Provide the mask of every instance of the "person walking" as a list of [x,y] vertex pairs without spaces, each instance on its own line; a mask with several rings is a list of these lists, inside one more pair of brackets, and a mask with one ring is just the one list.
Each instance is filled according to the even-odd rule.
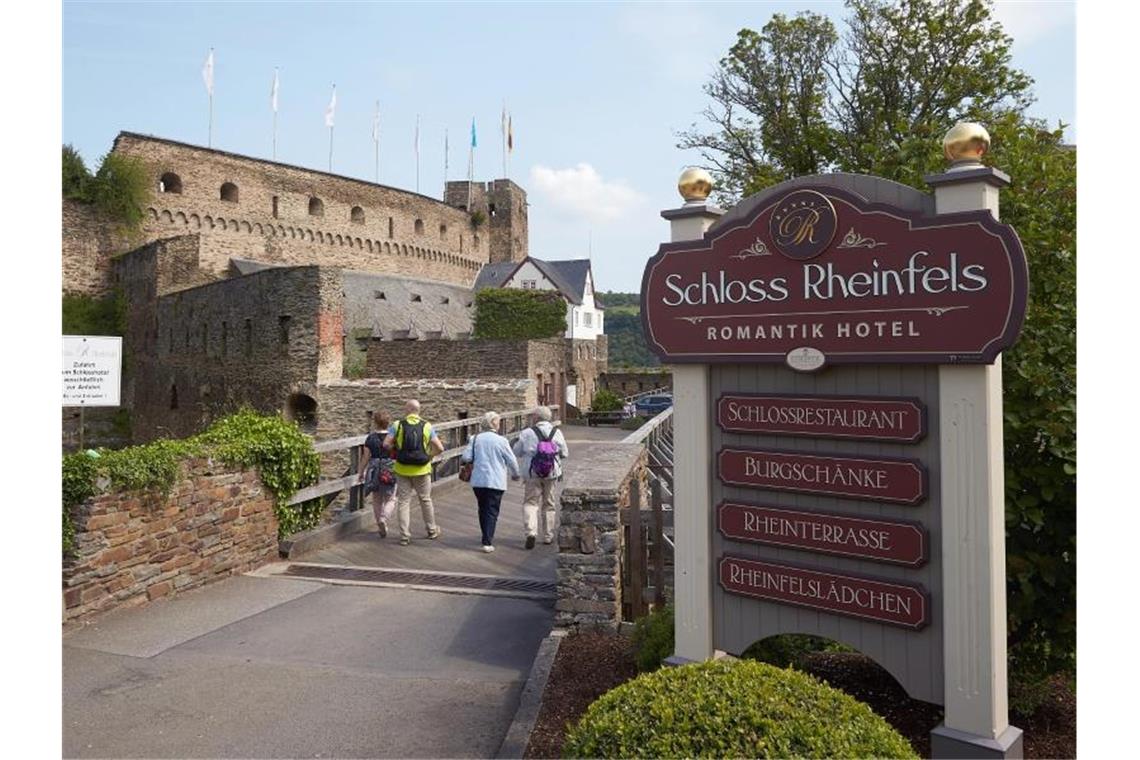
[[390,423],[388,415],[381,411],[375,411],[372,416],[372,428],[365,440],[365,450],[368,456],[363,465],[365,493],[371,494],[373,511],[376,519],[379,538],[386,538],[388,531],[388,522],[395,508],[397,486],[391,449],[383,445]]
[[420,405],[418,400],[410,399],[404,404],[405,416],[391,425],[383,445],[396,450],[396,463],[394,467],[397,478],[397,514],[401,535],[399,543],[402,547],[410,544],[410,502],[413,491],[418,497],[428,539],[437,539],[442,532],[435,521],[431,492],[431,459],[443,452],[444,448],[429,422],[419,417]]
[[469,441],[461,459],[463,463],[469,462],[473,464],[470,482],[478,504],[478,514],[483,551],[489,553],[494,551],[493,541],[502,498],[507,488],[507,474],[516,482],[520,477],[519,465],[508,439],[498,433],[500,417],[496,412],[488,412],[481,418],[481,431]]
[[524,480],[524,501],[523,506],[526,529],[526,549],[533,549],[537,537],[539,506],[541,500],[544,543],[551,544],[554,538],[555,516],[554,487],[562,475],[561,460],[569,458],[569,451],[563,434],[552,422],[552,412],[548,406],[539,406],[532,417],[532,425],[521,432],[514,448],[519,458]]

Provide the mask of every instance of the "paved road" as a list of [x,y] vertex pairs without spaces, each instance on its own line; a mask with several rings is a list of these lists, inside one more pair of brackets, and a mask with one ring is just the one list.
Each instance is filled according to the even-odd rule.
[[[378,587],[336,586],[287,578],[242,576],[143,607],[111,613],[63,636],[64,757],[493,757],[511,721],[537,648],[551,627],[551,602]],[[449,511],[441,542],[415,541],[408,548],[370,537],[352,539],[319,561],[361,561],[365,564],[553,578],[554,547],[521,549],[521,495],[504,512],[498,551],[488,557],[478,552],[478,524],[470,494],[459,488],[447,501]],[[589,466],[589,441],[619,440],[625,433],[611,428],[567,428],[572,454],[568,467]],[[394,564],[401,548],[408,558],[423,557],[421,566]]]

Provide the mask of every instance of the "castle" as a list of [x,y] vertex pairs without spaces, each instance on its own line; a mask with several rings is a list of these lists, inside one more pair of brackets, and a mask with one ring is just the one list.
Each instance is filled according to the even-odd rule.
[[[88,206],[65,199],[63,213],[63,292],[97,297],[120,292],[128,304],[123,403],[130,411],[133,441],[192,434],[214,418],[243,405],[287,414],[318,438],[360,433],[369,409],[397,410],[403,397],[417,396],[429,415],[442,419],[543,403],[587,405],[606,362],[605,336],[584,331],[569,320],[588,310],[600,316],[587,260],[586,292],[575,293],[559,270],[577,273],[583,262],[545,262],[529,259],[526,192],[511,180],[447,182],[443,201],[383,185],[125,131],[116,137],[112,151],[139,159],[150,174],[152,193],[140,234],[128,239]],[[565,338],[516,342],[470,340],[476,288],[514,286],[506,275],[530,263],[541,265],[568,303],[568,329]],[[64,412],[66,441],[71,409]]]

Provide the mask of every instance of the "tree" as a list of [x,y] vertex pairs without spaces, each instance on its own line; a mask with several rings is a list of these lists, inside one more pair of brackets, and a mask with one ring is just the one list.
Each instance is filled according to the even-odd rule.
[[90,198],[92,177],[81,156],[71,145],[64,145],[62,149],[62,193],[65,198],[86,202],[90,202]]
[[872,174],[922,188],[924,175],[945,170],[940,138],[956,121],[969,120],[986,124],[993,142],[987,161],[1010,173],[1014,183],[1001,196],[1001,218],[1018,230],[1030,265],[1030,303],[1021,339],[1003,358],[1006,470],[1007,565],[1010,651],[1014,672],[1023,676],[1075,665],[1075,449],[1075,268],[1075,152],[1062,144],[1063,126],[1054,129],[1024,115],[1032,100],[1030,77],[1011,66],[1011,39],[993,19],[987,0],[906,1],[849,0],[846,28],[840,39],[826,17],[804,12],[790,20],[778,14],[758,32],[743,30],[705,89],[713,102],[704,113],[713,130],[681,132],[678,147],[698,149],[718,180],[720,200],[728,204],[792,176],[837,171]]
[[847,27],[841,41],[830,19],[807,11],[790,20],[778,13],[759,33],[744,29],[704,90],[714,102],[703,113],[715,128],[709,133],[694,127],[680,134],[679,148],[698,149],[717,179],[721,199],[727,202],[793,176],[831,171],[874,173],[900,182],[918,184],[923,174],[941,167],[940,137],[960,119],[990,123],[1006,112],[1022,112],[1032,101],[1030,76],[1010,66],[1012,40],[992,18],[987,0],[910,0],[899,4],[873,0],[849,0]]

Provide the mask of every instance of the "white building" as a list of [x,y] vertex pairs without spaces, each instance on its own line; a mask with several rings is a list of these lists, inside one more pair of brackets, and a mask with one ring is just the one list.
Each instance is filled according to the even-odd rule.
[[594,340],[604,333],[604,308],[596,299],[590,259],[551,261],[529,257],[520,262],[504,262],[484,265],[474,285],[476,291],[489,287],[506,287],[558,291],[567,303],[567,329],[564,338]]

